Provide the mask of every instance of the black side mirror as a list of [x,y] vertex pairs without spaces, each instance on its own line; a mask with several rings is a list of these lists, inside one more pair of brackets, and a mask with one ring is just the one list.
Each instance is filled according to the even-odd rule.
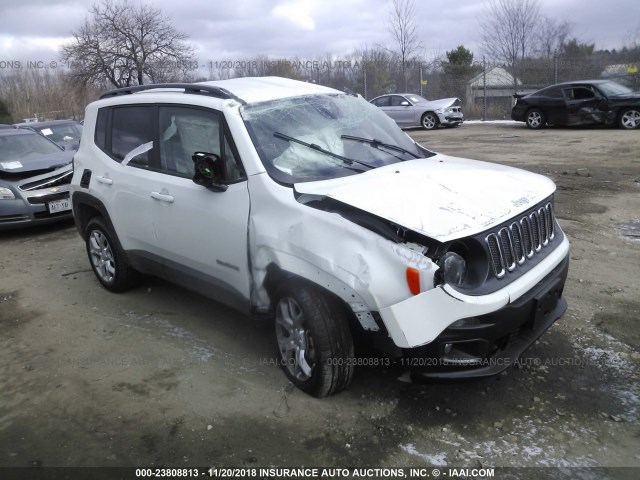
[[194,163],[195,171],[193,179],[194,183],[203,186],[208,189],[213,191],[222,192],[227,190],[228,186],[222,183],[223,177],[223,164],[220,156],[213,153],[203,152],[195,152],[191,159]]

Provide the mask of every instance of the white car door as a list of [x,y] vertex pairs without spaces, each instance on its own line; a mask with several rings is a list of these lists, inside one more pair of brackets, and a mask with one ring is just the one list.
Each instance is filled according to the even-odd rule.
[[106,123],[111,114],[113,127],[109,136],[105,135],[100,139],[96,138],[96,142],[101,149],[100,155],[105,155],[105,161],[100,163],[101,167],[93,172],[91,187],[104,204],[110,206],[109,215],[121,244],[125,250],[141,251],[157,253],[157,244],[152,223],[152,215],[153,201],[149,194],[153,184],[153,175],[160,175],[152,171],[152,148],[139,148],[153,141],[154,133],[153,122],[154,108],[147,106],[126,106],[110,109],[100,113],[98,120],[104,122],[105,126],[101,131],[106,131]]
[[[216,298],[216,294],[224,292],[234,294],[241,298],[249,299],[249,269],[247,253],[247,236],[249,209],[249,195],[246,181],[236,152],[224,127],[223,115],[218,112],[194,107],[172,106],[159,106],[160,160],[162,174],[150,193],[154,201],[153,212],[153,224],[161,254],[165,261],[167,275],[172,279]],[[217,155],[226,165],[223,181],[226,191],[214,191],[193,182],[194,166],[191,156],[196,152],[204,152]],[[216,290],[216,286],[220,287],[220,292],[203,291],[207,289]]]

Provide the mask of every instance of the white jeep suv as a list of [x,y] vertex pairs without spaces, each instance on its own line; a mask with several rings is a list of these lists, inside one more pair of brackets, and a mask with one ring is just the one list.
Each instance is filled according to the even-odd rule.
[[279,364],[295,386],[317,397],[335,393],[349,385],[356,365],[368,363],[354,355],[354,337],[367,339],[385,355],[369,360],[391,359],[412,367],[415,375],[436,378],[491,376],[505,369],[567,309],[562,294],[568,268],[568,241],[553,216],[554,183],[543,176],[508,167],[436,154],[413,142],[389,117],[361,97],[317,85],[268,76],[199,83],[137,86],[108,92],[86,108],[85,131],[75,158],[71,190],[74,217],[96,276],[104,287],[117,293],[135,285],[142,273],[160,276],[259,318],[274,319]]

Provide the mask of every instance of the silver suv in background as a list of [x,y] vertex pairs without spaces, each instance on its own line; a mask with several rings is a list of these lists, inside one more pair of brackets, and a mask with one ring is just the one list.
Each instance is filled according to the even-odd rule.
[[98,282],[115,293],[136,285],[142,273],[160,276],[231,306],[248,315],[273,321],[279,364],[291,382],[304,391],[319,397],[340,391],[350,384],[356,365],[379,361],[355,357],[354,337],[369,341],[391,360],[417,368],[413,373],[435,378],[483,377],[501,372],[566,311],[566,301],[561,297],[568,269],[568,241],[555,219],[553,205],[554,183],[542,176],[513,168],[437,154],[412,141],[386,114],[359,96],[308,83],[265,76],[190,84],[147,85],[111,91],[86,108],[84,137],[75,156],[72,195],[74,218]]

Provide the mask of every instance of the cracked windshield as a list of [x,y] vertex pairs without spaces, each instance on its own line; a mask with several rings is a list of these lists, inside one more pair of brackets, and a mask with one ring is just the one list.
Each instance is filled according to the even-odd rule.
[[412,140],[388,117],[378,109],[359,97],[339,94],[335,95],[317,95],[272,101],[242,107],[241,112],[265,168],[274,179],[284,183],[293,183],[328,179],[350,175],[405,160],[426,157],[426,152],[418,148]]

